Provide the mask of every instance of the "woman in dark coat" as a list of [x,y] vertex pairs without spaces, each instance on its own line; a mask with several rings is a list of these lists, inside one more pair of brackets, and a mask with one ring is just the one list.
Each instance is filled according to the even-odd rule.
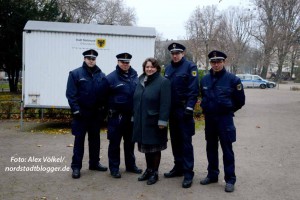
[[158,178],[158,170],[161,158],[161,151],[167,148],[167,128],[171,103],[171,86],[169,80],[160,75],[161,68],[155,58],[147,58],[143,64],[143,73],[139,78],[138,84],[134,94],[134,115],[133,119],[134,123],[133,134],[133,141],[138,143],[138,150],[143,153],[145,153],[147,168],[142,176],[137,179],[140,181],[148,180],[146,184],[151,185],[157,182]]

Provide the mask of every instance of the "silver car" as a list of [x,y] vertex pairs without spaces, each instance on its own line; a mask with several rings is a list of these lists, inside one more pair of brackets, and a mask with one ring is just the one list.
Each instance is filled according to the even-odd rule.
[[236,74],[241,80],[242,83],[244,87],[245,88],[249,87],[254,88],[259,88],[263,89],[268,88],[272,88],[276,87],[276,83],[271,81],[266,80],[257,75],[245,74]]

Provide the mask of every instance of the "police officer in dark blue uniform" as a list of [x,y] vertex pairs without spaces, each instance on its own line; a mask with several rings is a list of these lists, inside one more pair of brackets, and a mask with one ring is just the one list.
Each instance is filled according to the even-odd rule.
[[193,168],[194,166],[194,155],[192,141],[192,137],[195,133],[195,124],[193,116],[193,112],[199,93],[199,88],[198,71],[196,65],[189,61],[184,57],[185,47],[178,43],[173,43],[168,46],[168,50],[171,52],[172,58],[171,64],[168,65],[165,70],[165,77],[171,81],[171,110],[169,122],[171,142],[175,165],[171,171],[163,175],[168,178],[185,175],[182,184],[183,189],[191,187],[194,174]]
[[138,174],[142,173],[142,170],[137,167],[135,162],[134,147],[134,142],[132,142],[132,138],[133,124],[131,120],[133,112],[133,96],[138,80],[138,76],[136,71],[131,67],[130,63],[132,55],[128,53],[121,53],[116,56],[118,60],[118,63],[115,70],[107,76],[109,84],[108,121],[108,133],[109,145],[108,150],[109,166],[110,172],[112,177],[117,178],[122,178],[119,170],[120,160],[120,144],[123,136],[124,144],[124,152],[126,171],[131,172]]
[[66,94],[73,116],[72,127],[72,133],[75,137],[71,167],[73,171],[72,176],[74,178],[80,178],[80,171],[82,167],[82,161],[84,153],[84,144],[86,132],[88,132],[89,154],[89,170],[107,171],[107,167],[103,166],[99,163],[100,159],[99,157],[100,151],[100,126],[105,114],[105,105],[107,101],[105,98],[107,95],[108,87],[108,83],[105,75],[96,64],[96,58],[98,54],[95,50],[91,49],[84,52],[83,51],[84,61],[82,66],[70,72],[68,78]]
[[207,144],[206,148],[208,163],[208,174],[206,178],[200,181],[200,184],[205,185],[217,182],[219,173],[218,143],[219,141],[223,152],[223,159],[226,185],[224,190],[227,192],[234,192],[234,185],[236,181],[235,168],[234,151],[233,153],[232,143],[236,141],[236,130],[233,119],[234,113],[242,107],[245,103],[245,96],[241,80],[236,76],[225,70],[225,59],[227,58],[226,54],[220,51],[214,50],[208,54],[211,66],[210,72],[201,79],[200,90],[202,98],[201,105],[205,118],[205,136]]

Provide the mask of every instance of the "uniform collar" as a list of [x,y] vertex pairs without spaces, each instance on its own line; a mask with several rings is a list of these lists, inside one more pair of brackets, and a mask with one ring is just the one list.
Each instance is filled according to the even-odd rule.
[[131,65],[127,73],[122,70],[119,66],[118,64],[116,67],[116,69],[117,73],[123,75],[124,74],[128,74],[129,76],[132,72],[132,70]]
[[172,61],[171,62],[171,63],[173,67],[177,67],[181,65],[185,60],[185,57],[181,57],[183,58],[178,62],[176,63]]
[[146,75],[146,73],[143,73],[141,76],[140,80],[144,81],[145,79],[146,76],[147,78],[145,82],[145,85],[149,84],[151,82],[155,79],[160,75],[160,72],[155,72],[155,73],[149,76]]
[[82,67],[88,72],[92,74],[96,73],[100,71],[101,73],[101,69],[96,65],[95,65],[92,70],[84,61]]
[[218,72],[214,72],[212,68],[210,70],[210,75],[214,77],[220,77],[227,72],[226,71],[225,67],[224,66],[222,70]]

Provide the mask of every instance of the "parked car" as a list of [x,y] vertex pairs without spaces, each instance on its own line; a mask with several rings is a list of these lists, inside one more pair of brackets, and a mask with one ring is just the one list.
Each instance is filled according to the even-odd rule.
[[10,79],[6,76],[2,77],[0,77],[0,80],[3,81],[8,81]]
[[245,88],[250,87],[254,87],[252,88],[258,87],[262,89],[268,88],[272,88],[276,87],[276,83],[271,81],[266,80],[257,75],[245,74],[236,74],[241,80],[242,83]]

